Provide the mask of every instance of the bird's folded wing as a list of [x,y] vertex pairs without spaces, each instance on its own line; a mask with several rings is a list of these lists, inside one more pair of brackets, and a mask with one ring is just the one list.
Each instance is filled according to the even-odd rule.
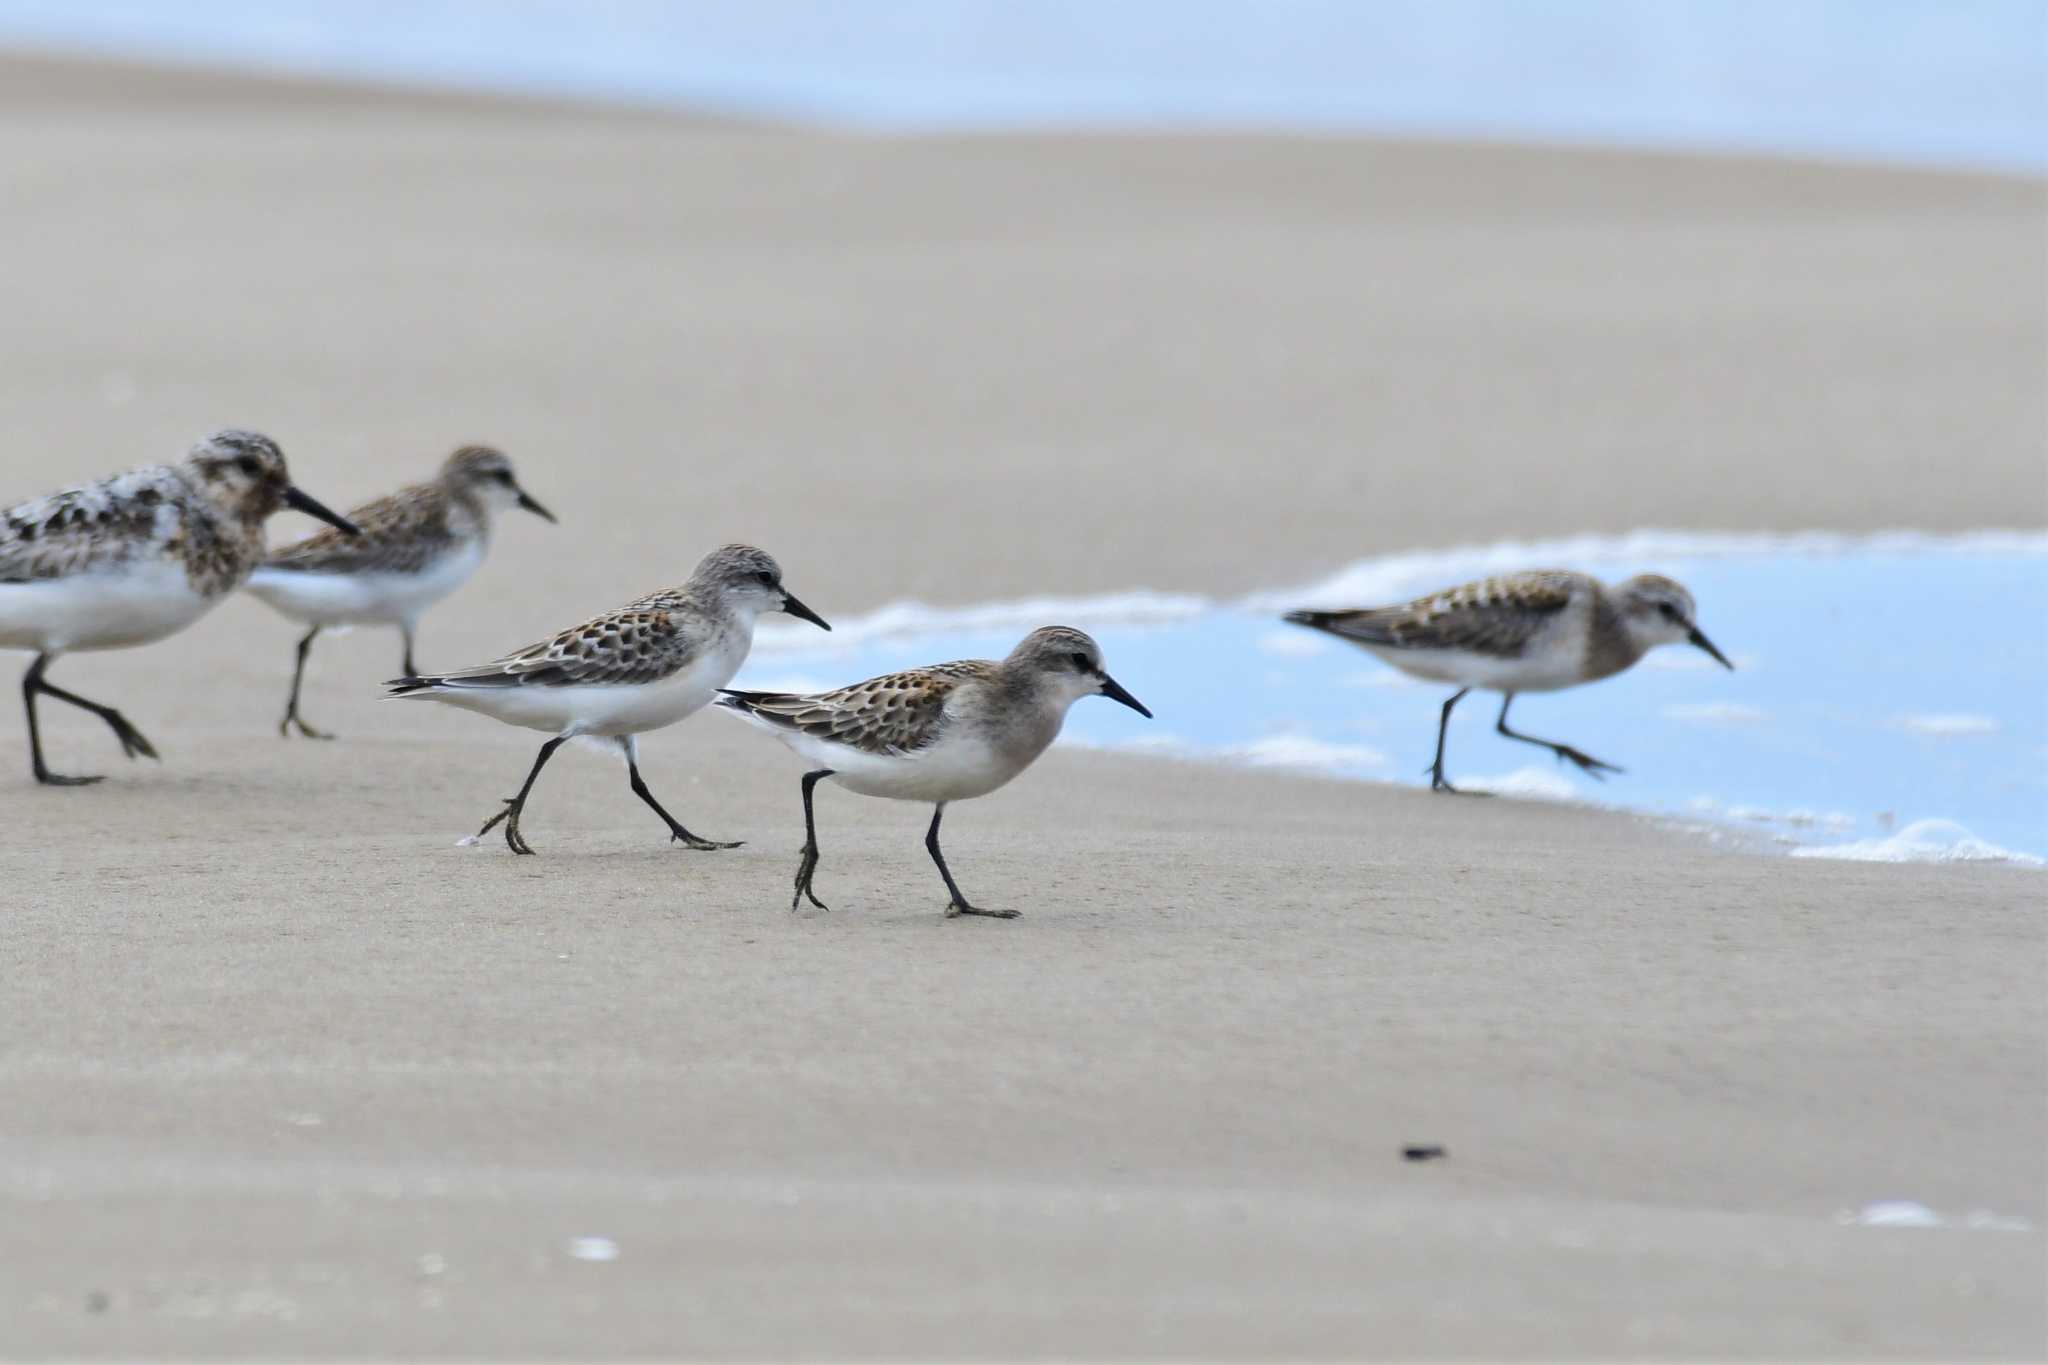
[[690,665],[704,643],[691,637],[670,610],[633,606],[605,613],[544,641],[514,652],[488,664],[435,676],[424,681],[439,686],[457,688],[639,684],[659,681]]
[[1552,622],[1571,603],[1576,577],[1562,572],[1531,572],[1481,580],[1397,606],[1342,612],[1299,612],[1289,618],[1332,634],[1366,643],[1396,648],[1458,650],[1509,657],[1520,652],[1528,640]]
[[743,710],[776,725],[868,753],[890,755],[912,754],[934,743],[946,727],[946,703],[962,684],[985,677],[994,666],[982,661],[965,661],[885,675],[832,691],[804,695],[748,692],[729,693]]
[[140,471],[112,480],[73,488],[0,510],[0,583],[25,583],[58,578],[126,561],[140,548],[152,544],[160,516],[178,516],[177,504]]
[[410,487],[350,510],[347,516],[362,532],[356,537],[330,527],[274,552],[265,560],[263,568],[289,572],[336,574],[371,572],[412,573],[420,570],[449,547],[452,538],[446,495],[435,485]]

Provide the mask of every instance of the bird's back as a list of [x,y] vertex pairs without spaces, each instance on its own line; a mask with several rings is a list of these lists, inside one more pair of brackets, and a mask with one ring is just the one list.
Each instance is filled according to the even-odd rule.
[[883,675],[837,689],[811,694],[728,691],[719,704],[767,728],[800,734],[867,754],[903,756],[927,749],[939,740],[947,728],[947,704],[963,686],[989,680],[999,666],[988,660],[965,660]]
[[170,551],[187,519],[190,491],[170,466],[150,466],[60,491],[0,510],[0,583],[32,583],[115,567]]
[[1480,579],[1396,605],[1348,611],[1297,611],[1284,619],[1357,643],[1406,672],[1431,680],[1503,690],[1550,690],[1583,680],[1584,628],[1602,592],[1596,579],[1569,570],[1537,570]]
[[362,532],[352,537],[331,526],[269,555],[261,566],[266,572],[325,574],[387,573],[410,574],[419,573],[481,533],[475,518],[463,515],[439,483],[429,483],[409,486],[350,510],[346,515]]

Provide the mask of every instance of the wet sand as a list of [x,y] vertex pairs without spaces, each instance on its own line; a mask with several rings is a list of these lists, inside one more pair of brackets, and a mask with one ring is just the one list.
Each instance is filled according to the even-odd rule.
[[[294,628],[242,599],[161,647],[61,661],[56,681],[122,706],[166,760],[128,765],[91,718],[46,710],[53,763],[112,777],[89,791],[36,791],[18,718],[0,721],[6,1031],[0,1035],[0,1353],[872,1356],[2029,1355],[2042,1343],[2048,1064],[2040,876],[2003,868],[1830,865],[1759,856],[1590,810],[1067,752],[947,819],[949,857],[970,895],[1026,911],[1016,923],[943,922],[918,809],[821,794],[824,916],[786,911],[800,822],[795,758],[721,715],[649,739],[647,778],[688,825],[748,846],[715,856],[670,850],[611,759],[571,751],[547,771],[526,825],[540,858],[452,846],[518,784],[534,745],[477,717],[375,699],[399,652],[389,632],[322,640],[306,705],[334,745],[276,738]],[[0,500],[158,457],[229,421],[273,432],[308,490],[339,506],[422,475],[459,441],[499,442],[564,524],[511,520],[478,578],[422,629],[428,665],[471,663],[680,576],[713,543],[756,540],[819,611],[1147,587],[1226,593],[1303,580],[1367,553],[1588,530],[2044,526],[2042,194],[2025,182],[1743,160],[1268,138],[855,138],[634,114],[17,59],[0,64],[0,237],[10,272]],[[2029,1221],[2032,1231],[1844,1227],[1837,1213],[1887,1198]],[[610,1238],[616,1260],[576,1260],[577,1237]]]

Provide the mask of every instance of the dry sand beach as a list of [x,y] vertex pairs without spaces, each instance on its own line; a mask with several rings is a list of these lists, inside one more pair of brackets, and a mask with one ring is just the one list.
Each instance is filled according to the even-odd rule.
[[[18,708],[0,717],[0,1355],[2034,1356],[2043,1348],[2048,1061],[2041,875],[2006,868],[1836,865],[1726,851],[1615,813],[1067,751],[947,820],[949,857],[967,890],[1023,920],[943,922],[917,809],[822,794],[826,914],[788,914],[800,765],[726,716],[703,715],[647,742],[648,780],[687,825],[747,847],[715,856],[670,850],[610,759],[569,752],[547,772],[526,825],[541,858],[452,846],[517,785],[533,744],[478,718],[376,700],[399,655],[389,631],[321,642],[306,707],[339,743],[277,739],[294,627],[243,598],[161,647],[64,660],[56,680],[124,708],[166,756],[130,765],[88,716],[47,720],[53,764],[111,778],[88,791],[33,787]],[[1295,583],[1372,552],[1588,530],[2046,526],[2042,189],[2020,180],[1741,160],[1255,137],[855,138],[647,115],[13,58],[0,64],[0,241],[9,279],[0,353],[1,499],[169,456],[223,422],[276,434],[304,488],[339,508],[425,474],[461,440],[501,443],[563,524],[508,521],[480,577],[422,628],[427,666],[474,662],[681,576],[715,542],[754,540],[828,618],[911,597],[940,604],[1139,587],[1226,592]],[[1837,1213],[1886,1198],[2028,1221],[2031,1231],[1844,1226]],[[1412,1141],[1446,1144],[1447,1161],[1404,1164]],[[577,1259],[574,1238],[607,1238],[615,1259]]]

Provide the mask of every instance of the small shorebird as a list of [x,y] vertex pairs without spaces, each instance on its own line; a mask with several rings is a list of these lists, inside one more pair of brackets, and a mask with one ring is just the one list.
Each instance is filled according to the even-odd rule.
[[1694,599],[1678,582],[1655,574],[1638,575],[1610,588],[1588,575],[1568,571],[1540,570],[1496,576],[1389,607],[1334,611],[1296,610],[1283,619],[1354,642],[1412,677],[1457,685],[1458,690],[1442,705],[1431,788],[1457,792],[1444,775],[1445,731],[1454,705],[1474,687],[1505,694],[1495,730],[1510,739],[1541,745],[1595,777],[1622,770],[1566,745],[1519,733],[1507,727],[1507,712],[1517,693],[1553,691],[1603,679],[1627,669],[1656,645],[1688,641],[1731,670],[1733,666],[1696,626]]
[[459,588],[483,562],[496,510],[517,506],[554,523],[555,516],[519,486],[508,458],[494,448],[472,445],[454,451],[433,481],[412,486],[350,510],[348,517],[363,533],[356,538],[325,530],[271,555],[249,578],[248,589],[285,616],[310,627],[298,643],[293,681],[279,735],[288,737],[294,725],[306,738],[332,739],[303,720],[298,708],[310,647],[323,628],[356,624],[398,625],[403,635],[403,673],[417,675],[413,654],[416,625],[425,609]]
[[763,612],[784,611],[829,630],[830,626],[782,586],[782,570],[771,556],[750,546],[728,545],[703,558],[685,585],[656,592],[489,663],[447,674],[405,677],[388,682],[389,696],[442,702],[483,714],[507,724],[550,733],[519,792],[477,832],[479,838],[504,821],[506,843],[517,854],[532,854],[519,829],[522,811],[541,769],[563,743],[578,735],[614,739],[627,761],[631,790],[669,826],[673,840],[697,850],[739,846],[698,838],[668,814],[645,785],[637,767],[637,735],[673,724],[705,706],[732,679],[750,651],[756,621]]
[[38,727],[37,697],[46,695],[89,711],[110,725],[128,757],[158,757],[152,745],[120,712],[51,685],[44,678],[51,663],[66,652],[114,649],[152,643],[183,629],[218,604],[247,578],[265,553],[263,522],[282,506],[304,511],[353,536],[357,528],[290,484],[284,457],[274,440],[250,430],[222,429],[196,444],[181,464],[145,467],[0,510],[0,648],[34,651],[36,657],[22,680],[33,772],[38,783],[82,786],[102,779],[53,774],[45,764]]
[[950,874],[939,845],[940,820],[948,803],[989,794],[1019,774],[1053,742],[1072,703],[1085,696],[1104,695],[1150,718],[1152,714],[1104,671],[1098,644],[1079,630],[1054,626],[1034,630],[1003,661],[966,660],[886,675],[829,692],[801,695],[726,690],[718,704],[773,733],[814,767],[800,781],[807,831],[790,908],[796,910],[802,897],[825,910],[811,888],[819,857],[813,808],[813,788],[826,777],[858,794],[935,803],[925,844],[950,894],[946,914],[1016,918],[1018,910],[986,910],[970,905]]

